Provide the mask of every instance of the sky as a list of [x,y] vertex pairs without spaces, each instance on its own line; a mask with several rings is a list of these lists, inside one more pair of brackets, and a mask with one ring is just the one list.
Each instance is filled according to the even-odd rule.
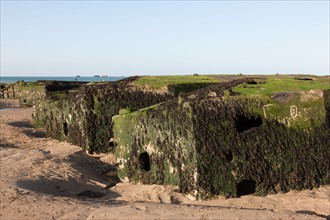
[[285,74],[305,73],[320,75],[329,75],[329,1],[179,1],[20,1],[1,0],[1,76],[83,76],[104,75],[119,76],[142,75],[201,74],[272,74],[276,73]]

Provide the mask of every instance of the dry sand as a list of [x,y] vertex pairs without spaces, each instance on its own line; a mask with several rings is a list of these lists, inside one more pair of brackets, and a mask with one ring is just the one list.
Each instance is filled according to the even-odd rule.
[[[0,219],[325,219],[330,217],[330,186],[324,186],[318,189],[301,191],[291,191],[286,194],[279,194],[262,197],[249,195],[233,199],[226,199],[222,197],[208,201],[192,201],[186,196],[177,192],[173,186],[145,185],[130,183],[120,183],[109,189],[109,182],[105,176],[101,174],[109,165],[105,161],[111,161],[112,155],[88,156],[76,146],[46,137],[44,129],[36,129],[31,124],[32,108],[16,108],[7,110],[0,110],[0,158],[1,176]],[[105,196],[98,198],[89,198],[88,194],[97,197],[101,193]],[[14,103],[5,102],[7,107]],[[87,196],[80,196],[83,191]],[[5,100],[0,100],[3,106]]]

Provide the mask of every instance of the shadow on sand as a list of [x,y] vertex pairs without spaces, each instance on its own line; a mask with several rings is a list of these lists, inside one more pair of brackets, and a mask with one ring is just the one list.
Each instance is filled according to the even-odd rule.
[[298,210],[300,211],[296,211],[296,213],[309,215],[314,216],[316,216],[324,218],[328,220],[330,220],[330,215],[327,215],[319,214],[313,211],[305,210]]
[[29,122],[21,121],[15,121],[17,122],[12,122],[8,123],[8,125],[20,128],[23,128],[23,131],[21,131],[29,137],[34,138],[42,138],[46,137],[46,133],[44,131],[36,130],[35,129],[33,125]]
[[49,152],[44,153],[44,158],[38,161],[35,165],[41,164],[42,167],[46,160],[52,160],[52,167],[48,166],[41,173],[41,175],[36,178],[31,178],[19,180],[16,184],[19,188],[24,189],[38,193],[51,195],[57,197],[69,197],[84,201],[88,201],[97,200],[98,203],[107,202],[105,203],[122,204],[126,202],[122,201],[114,200],[121,195],[108,188],[116,184],[113,184],[113,179],[110,180],[103,175],[104,170],[115,169],[111,165],[103,162],[96,158],[86,155],[83,151],[79,151],[63,159],[54,158]]
[[21,128],[34,128],[34,126],[29,122],[19,121],[15,121],[17,122],[12,122],[8,123],[8,125]]
[[0,148],[17,148],[19,147],[14,144],[3,140],[1,140],[0,144]]
[[43,131],[26,130],[25,130],[22,132],[25,133],[28,137],[37,138],[44,138],[46,137],[46,133]]

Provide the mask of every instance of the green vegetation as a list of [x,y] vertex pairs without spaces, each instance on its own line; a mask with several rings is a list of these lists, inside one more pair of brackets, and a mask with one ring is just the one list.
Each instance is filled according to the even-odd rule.
[[189,76],[183,75],[181,76],[144,76],[135,81],[134,84],[139,85],[147,86],[153,89],[161,89],[170,85],[177,84],[188,84],[209,83],[217,83],[220,81],[219,80],[206,76],[201,75],[193,76]]
[[[229,197],[234,197],[250,193],[261,195],[277,192],[286,192],[291,189],[301,189],[314,187],[329,183],[329,171],[323,168],[329,166],[327,146],[330,140],[329,130],[326,126],[326,115],[329,111],[326,102],[330,97],[313,96],[312,99],[302,100],[305,93],[299,92],[314,89],[319,89],[327,85],[320,79],[307,81],[282,77],[282,88],[267,84],[274,83],[276,77],[272,75],[271,79],[257,79],[249,81],[244,85],[235,88],[259,90],[261,86],[267,87],[268,92],[257,95],[253,93],[236,95],[229,86],[223,85],[226,89],[225,98],[209,96],[209,90],[221,95],[216,86],[197,91],[187,97],[183,95],[173,100],[148,108],[115,117],[114,124],[116,144],[115,153],[122,162],[123,168],[119,172],[122,177],[127,177],[131,180],[151,184],[156,183],[177,185],[180,192],[191,193],[200,198],[210,198],[220,194]],[[286,102],[271,99],[271,94],[280,91],[291,91],[292,95],[291,99]],[[142,171],[138,155],[146,151],[150,157],[150,171]],[[246,183],[251,185],[251,191],[245,188]],[[292,87],[286,89],[284,85]],[[297,111],[292,113],[294,107]]]
[[329,82],[326,78],[322,77],[318,77],[314,76],[313,80],[300,80],[293,77],[287,76],[267,76],[266,79],[260,80],[256,80],[257,84],[243,84],[236,87],[232,89],[232,92],[242,95],[250,96],[253,95],[259,95],[269,97],[275,92],[289,92],[306,91],[314,89],[329,89],[330,87]]
[[122,115],[127,114],[133,112],[134,112],[134,110],[130,108],[124,108],[119,110],[119,115]]
[[[274,119],[288,126],[299,129],[310,129],[316,126],[320,126],[324,122],[325,116],[325,109],[319,107],[324,105],[321,95],[317,95],[314,91],[307,94],[309,90],[322,90],[330,88],[329,82],[325,77],[309,76],[305,76],[300,78],[291,76],[282,76],[276,75],[274,76],[268,76],[253,80],[249,83],[245,83],[228,90],[224,94],[227,100],[237,100],[254,99],[259,100],[263,103],[262,106],[256,109],[249,109],[253,112],[255,112],[264,117]],[[297,111],[297,114],[293,116],[291,110]],[[274,98],[275,94],[280,94],[278,99]]]
[[[314,187],[328,182],[329,171],[322,168],[328,164],[328,154],[327,145],[329,141],[329,130],[324,127],[324,117],[318,121],[319,125],[309,124],[310,130],[296,128],[307,126],[299,123],[307,123],[306,118],[310,117],[316,120],[319,115],[324,115],[323,100],[317,100],[300,104],[312,109],[309,116],[304,115],[297,119],[295,128],[282,125],[275,117],[262,118],[261,103],[258,99],[238,99],[225,100],[210,98],[210,99],[185,101],[178,103],[178,99],[148,108],[114,117],[114,134],[116,145],[114,152],[119,160],[122,167],[119,172],[121,178],[127,177],[131,180],[151,184],[170,184],[178,186],[180,191],[186,193],[193,193],[200,198],[210,198],[220,194],[229,197],[235,197],[245,193],[239,184],[249,181],[256,186],[253,190],[258,196],[276,192],[286,192],[290,189],[300,189]],[[146,151],[150,157],[150,171],[142,171],[139,156]],[[275,107],[274,112],[283,111],[286,115],[287,106],[283,103],[284,109]],[[252,127],[245,127],[251,123]],[[243,126],[243,130],[238,128]]]
[[[131,180],[146,183],[168,184],[181,186],[182,190],[192,189],[195,183],[193,179],[194,171],[196,167],[196,157],[193,150],[194,142],[191,120],[191,109],[183,105],[178,106],[176,101],[151,106],[129,114],[120,115],[113,118],[114,128],[114,133],[116,145],[114,151],[121,167],[119,173],[121,178],[127,177]],[[140,154],[147,153],[150,158],[150,171],[144,171],[141,167]]]
[[[319,91],[330,87],[326,78],[317,77],[313,79],[295,79],[291,76],[272,76],[236,80],[231,82],[216,84],[217,80],[204,76],[162,76],[158,77],[137,77],[118,83],[91,84],[83,86],[75,92],[56,92],[48,96],[36,107],[37,115],[34,122],[38,125],[46,125],[48,136],[76,144],[90,152],[106,152],[110,150],[115,153],[120,168],[118,173],[121,178],[127,177],[131,180],[152,184],[176,184],[181,192],[190,193],[200,198],[209,198],[220,194],[231,197],[252,193],[259,195],[277,192],[286,192],[291,189],[301,189],[315,187],[329,183],[330,178],[329,165],[330,119],[330,90]],[[177,94],[208,86],[212,86],[187,94]],[[250,184],[251,189],[244,189],[245,184]],[[274,92],[283,92],[275,97]],[[319,89],[312,92],[307,92],[312,89]]]

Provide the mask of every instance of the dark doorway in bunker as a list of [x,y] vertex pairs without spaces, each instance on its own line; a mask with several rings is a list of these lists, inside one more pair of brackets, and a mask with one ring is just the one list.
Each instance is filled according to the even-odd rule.
[[255,193],[256,186],[256,182],[253,180],[247,180],[245,179],[243,180],[237,184],[236,189],[237,187],[237,196],[247,195]]
[[258,84],[259,83],[254,80],[251,80],[246,83],[252,85]]
[[228,152],[223,151],[224,154],[226,158],[227,162],[231,162],[233,159],[233,154],[231,150],[226,151]]
[[66,137],[68,134],[68,125],[65,121],[65,123],[63,123],[63,132]]
[[146,171],[146,172],[150,171],[150,161],[149,154],[146,152],[144,152],[140,154],[139,157],[139,163],[141,170]]
[[262,125],[262,120],[260,116],[257,116],[249,118],[243,115],[239,115],[235,123],[236,127],[236,131],[239,132],[243,132],[248,130],[254,127],[258,127]]
[[115,143],[114,138],[110,138],[109,141],[109,145],[108,145],[110,149],[113,149],[115,147]]

